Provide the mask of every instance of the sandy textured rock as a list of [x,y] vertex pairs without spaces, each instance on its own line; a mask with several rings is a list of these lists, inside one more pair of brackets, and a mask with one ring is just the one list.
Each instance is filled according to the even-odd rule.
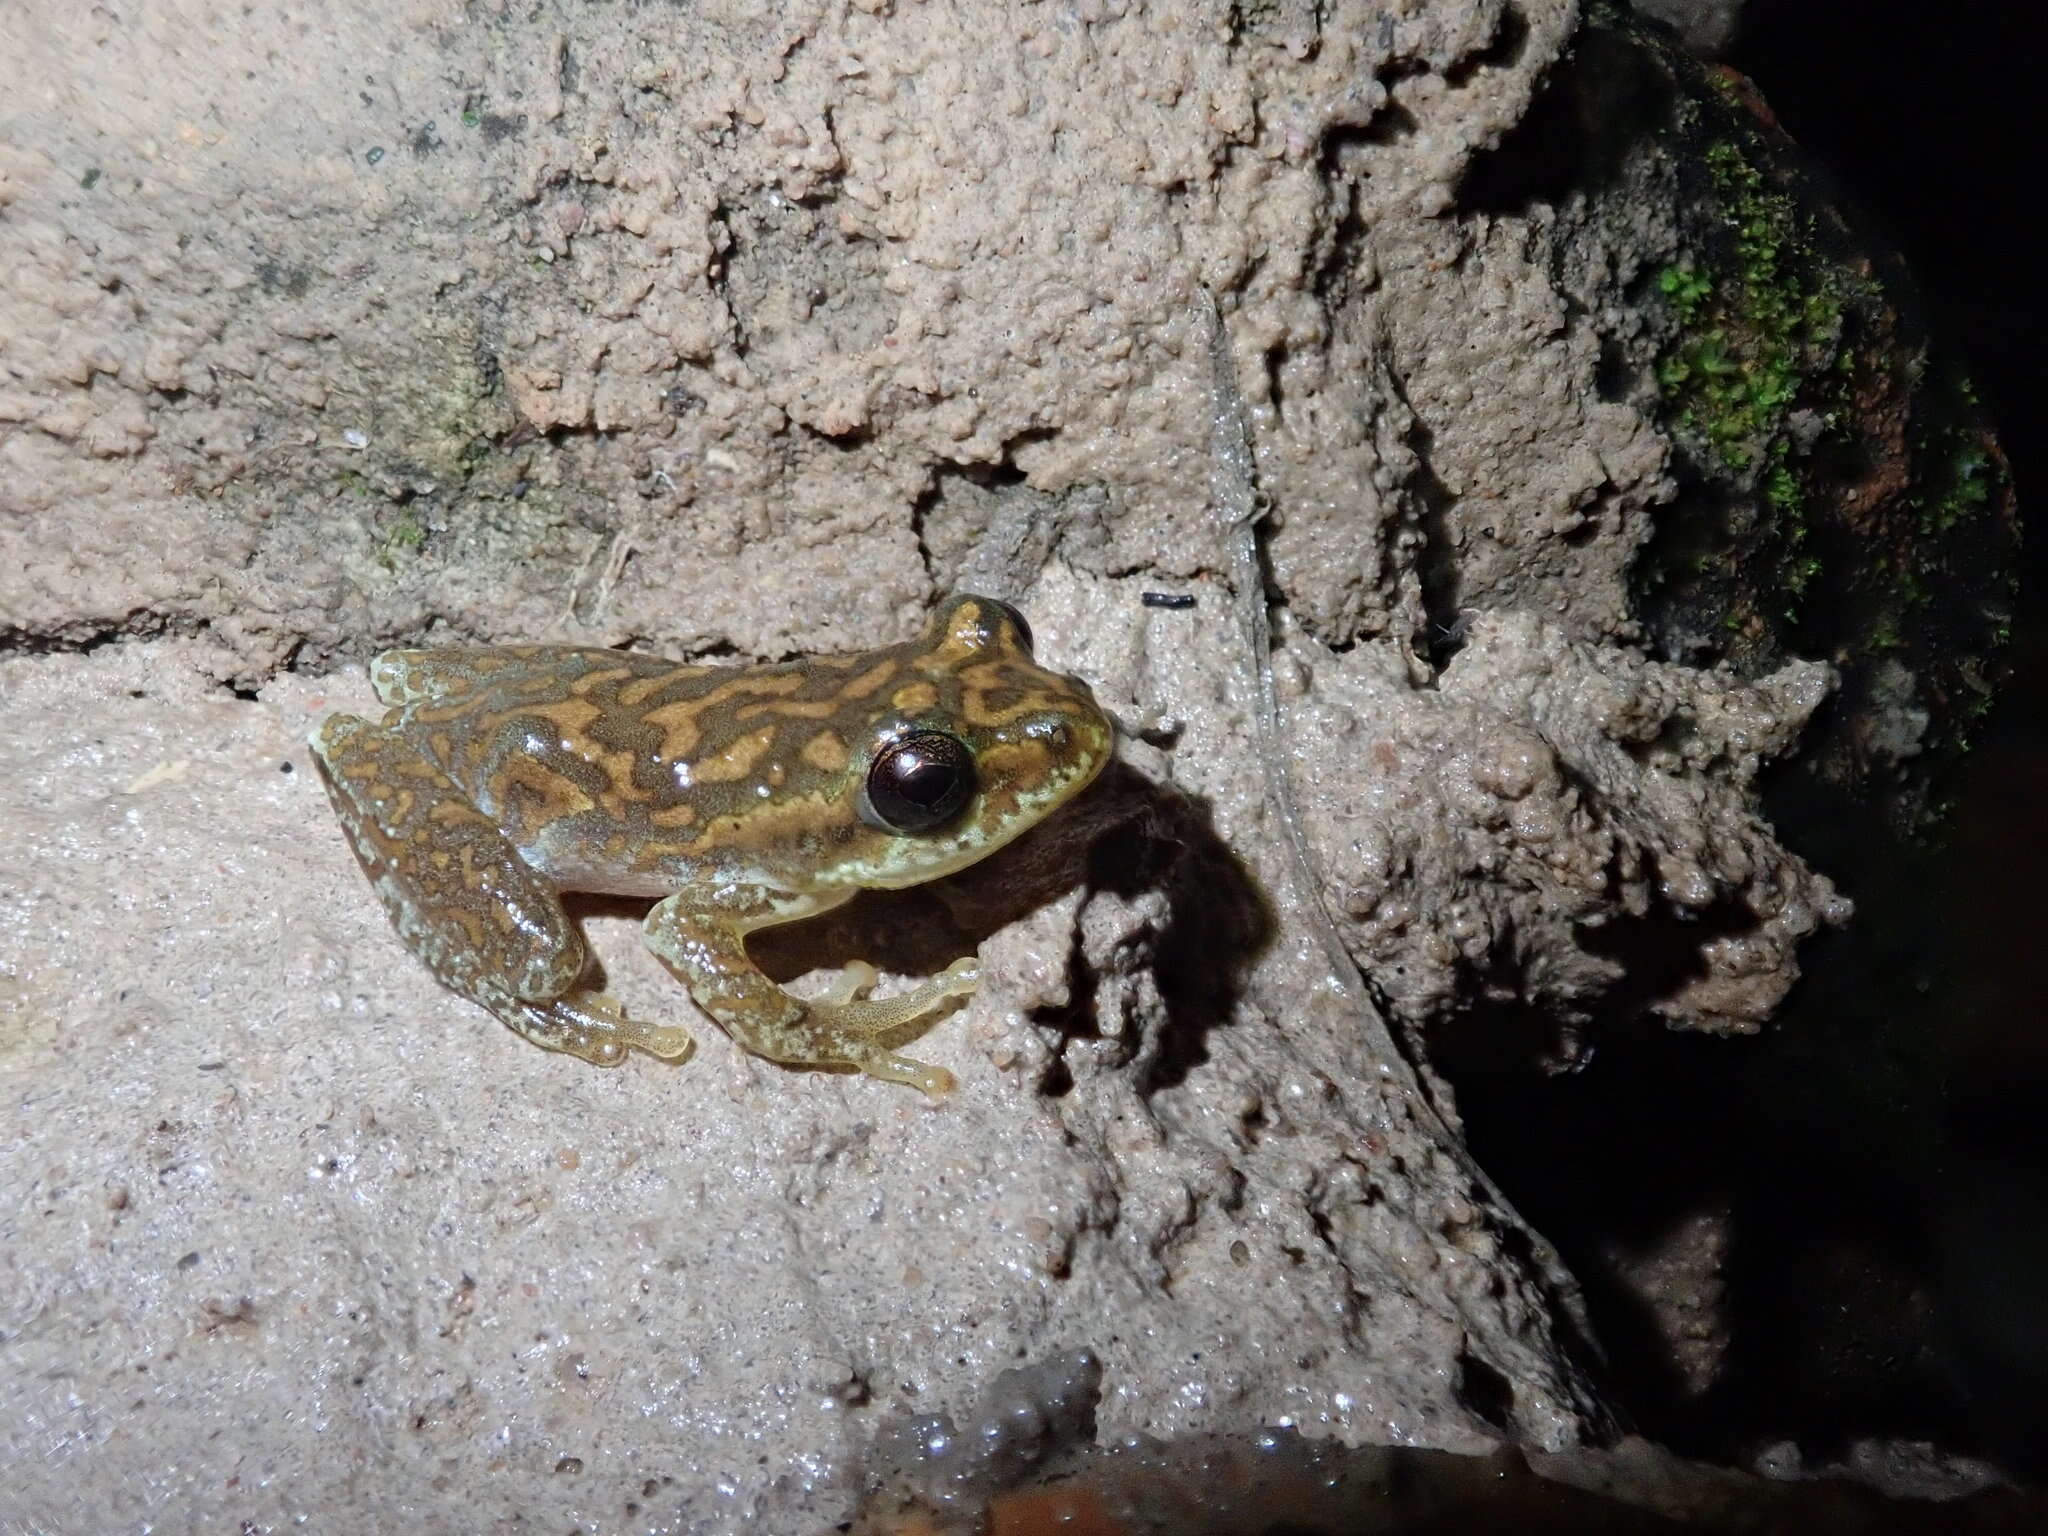
[[[1301,690],[1293,752],[1332,895],[1352,946],[1399,1016],[1425,1025],[1485,997],[1533,1002],[1565,1023],[1633,975],[1653,1010],[1685,1027],[1747,1032],[1768,1018],[1796,974],[1797,943],[1849,911],[1827,881],[1786,857],[1743,793],[1764,760],[1784,753],[1828,689],[1828,669],[1806,662],[1749,687],[1723,675],[1652,663],[1625,649],[1580,645],[1534,614],[1472,618],[1462,648],[1430,692],[1416,693],[1398,660],[1361,648],[1345,656],[1290,657]],[[1684,973],[1653,982],[1648,955],[1679,924],[1710,930],[1681,947]]]
[[[1600,385],[1598,334],[1540,261],[1544,216],[1462,208],[1460,178],[1518,121],[1577,20],[1566,0],[1420,0],[1391,8],[520,8],[388,0],[327,17],[172,0],[136,15],[32,3],[0,70],[0,633],[19,654],[0,660],[0,1071],[17,1128],[0,1168],[3,1513],[31,1526],[286,1524],[299,1515],[457,1531],[510,1519],[583,1530],[825,1527],[858,1505],[883,1427],[970,1408],[1000,1369],[1095,1355],[1100,1399],[1046,1422],[1166,1436],[1285,1421],[1353,1443],[1570,1448],[1608,1428],[1581,1366],[1574,1284],[1463,1153],[1445,1092],[1394,1044],[1482,1000],[1512,995],[1571,1023],[1628,978],[1604,932],[1646,930],[1687,958],[1636,1000],[1696,1027],[1754,1028],[1792,979],[1797,941],[1842,907],[1755,815],[1751,783],[1826,692],[1826,668],[1797,663],[1757,682],[1643,658],[1625,579],[1665,480],[1665,443]],[[983,990],[917,1047],[963,1082],[938,1110],[887,1084],[778,1070],[708,1034],[689,1066],[602,1072],[525,1047],[406,959],[348,859],[299,743],[323,708],[368,702],[358,663],[389,639],[530,638],[754,658],[900,639],[939,592],[964,583],[1020,600],[1053,663],[1086,676],[1129,728],[1122,767],[1060,823],[946,886],[873,901],[756,949],[786,978],[866,952],[912,976],[979,948]],[[1277,731],[1259,725],[1258,661],[1232,611],[1205,294],[1215,294],[1253,434],[1281,639]],[[594,907],[594,943],[630,1006],[687,1011],[617,906]],[[1386,1011],[1345,982],[1319,928],[1325,909]],[[1287,853],[1285,800],[1298,800],[1309,879]],[[1145,606],[1151,588],[1193,594],[1191,611]]]

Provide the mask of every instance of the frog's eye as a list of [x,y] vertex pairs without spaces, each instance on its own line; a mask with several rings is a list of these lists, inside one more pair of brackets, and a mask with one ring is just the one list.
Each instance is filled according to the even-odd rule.
[[974,763],[969,749],[955,737],[939,732],[918,732],[891,744],[878,756],[869,771],[860,809],[864,820],[884,831],[912,834],[934,831],[955,817],[972,797],[975,786]]

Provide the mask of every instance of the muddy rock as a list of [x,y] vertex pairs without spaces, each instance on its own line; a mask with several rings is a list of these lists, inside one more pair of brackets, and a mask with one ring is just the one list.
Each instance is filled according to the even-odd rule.
[[[360,1528],[811,1529],[848,1519],[905,1426],[983,1423],[989,1383],[1087,1376],[1087,1404],[1012,1437],[1176,1437],[1287,1427],[1344,1444],[1565,1452],[1610,1436],[1574,1279],[1465,1153],[1428,1032],[1503,998],[1555,1019],[1560,1064],[1582,1019],[1618,1001],[1691,1029],[1755,1030],[1797,977],[1800,942],[1849,908],[1757,811],[1760,766],[1795,753],[1839,675],[1828,653],[1666,647],[1642,610],[1640,557],[1681,486],[1652,347],[1614,344],[1682,233],[1652,208],[1575,235],[1570,191],[1501,157],[1584,35],[1571,0],[1424,0],[1395,7],[572,7],[378,0],[319,17],[182,0],[121,12],[30,0],[0,61],[0,700],[0,1080],[17,1129],[0,1161],[0,1453],[15,1470],[0,1510],[28,1527],[283,1525],[345,1511]],[[867,957],[912,978],[979,951],[982,989],[916,1047],[962,1085],[938,1108],[895,1085],[773,1067],[704,1026],[694,1062],[605,1072],[534,1050],[438,988],[392,936],[331,821],[302,742],[326,710],[372,707],[362,663],[386,644],[534,640],[742,662],[895,642],[962,586],[1022,605],[1047,663],[1086,677],[1123,726],[1121,760],[1090,795],[994,861],[756,945],[778,980]],[[691,1014],[615,903],[585,913],[609,982],[636,1012]],[[1256,527],[1218,486],[1219,421],[1247,434]],[[1253,539],[1270,609],[1239,581]]]

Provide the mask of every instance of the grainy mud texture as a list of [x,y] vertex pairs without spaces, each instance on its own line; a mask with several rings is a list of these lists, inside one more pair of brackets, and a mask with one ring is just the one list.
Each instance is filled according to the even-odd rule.
[[[1800,940],[1847,907],[1755,814],[1752,781],[1829,693],[1829,667],[1791,655],[1750,674],[1646,651],[1631,569],[1674,482],[1652,403],[1605,377],[1602,333],[1678,240],[1654,215],[1560,287],[1556,195],[1479,199],[1466,178],[1525,116],[1580,22],[1567,0],[1408,0],[1392,5],[590,7],[390,0],[315,9],[175,0],[119,9],[27,0],[0,26],[0,701],[0,1080],[12,1121],[0,1192],[0,1517],[26,1528],[826,1529],[869,1498],[882,1426],[968,1413],[1000,1370],[1092,1357],[1089,1414],[1045,1410],[1063,1434],[1179,1436],[1283,1425],[1351,1445],[1563,1451],[1607,1434],[1573,1280],[1470,1162],[1426,1054],[1429,1029],[1503,1003],[1554,1021],[1562,1061],[1579,1020],[1616,1000],[1694,1029],[1755,1029],[1792,983]],[[360,663],[387,643],[511,639],[633,645],[738,661],[895,642],[956,586],[1018,600],[1049,663],[1085,675],[1127,728],[1122,765],[1064,819],[947,886],[874,899],[756,950],[784,978],[867,953],[912,976],[979,948],[982,991],[915,1048],[960,1077],[952,1100],[746,1058],[708,1026],[694,1062],[605,1072],[535,1050],[445,993],[397,945],[331,821],[301,742],[325,709],[369,705]],[[1243,528],[1222,512],[1215,426],[1241,394],[1263,502],[1277,722],[1230,585]],[[634,943],[635,912],[593,907],[593,942],[630,1007],[688,1018],[687,999]]]

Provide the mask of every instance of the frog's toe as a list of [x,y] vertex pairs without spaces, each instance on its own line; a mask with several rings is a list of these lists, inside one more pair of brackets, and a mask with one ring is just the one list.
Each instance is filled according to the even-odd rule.
[[611,1067],[623,1064],[629,1050],[638,1049],[665,1061],[681,1063],[694,1053],[695,1038],[684,1028],[649,1024],[629,1017],[617,1000],[604,993],[576,991],[542,1002],[521,1001],[499,1014],[519,1033],[537,1046],[574,1055],[597,1066]]
[[686,1062],[695,1052],[696,1044],[693,1035],[681,1027],[647,1025],[636,1021],[628,1021],[633,1037],[627,1043],[658,1059],[674,1064]]
[[951,1094],[958,1085],[953,1074],[945,1069],[893,1053],[883,1053],[860,1064],[863,1073],[881,1080],[904,1084],[918,1089],[935,1102]]
[[854,960],[847,962],[840,980],[824,996],[823,1001],[832,1006],[842,1007],[862,1000],[879,979],[879,973],[876,967],[866,961]]
[[[878,999],[854,997],[822,1000],[808,1005],[808,1017],[814,1025],[840,1039],[872,1041],[875,1037],[901,1033],[914,1027],[952,1000],[973,994],[978,980],[978,966],[971,957],[956,961],[940,974],[904,992]],[[856,967],[871,976],[874,968],[857,961],[849,969],[849,982]]]

